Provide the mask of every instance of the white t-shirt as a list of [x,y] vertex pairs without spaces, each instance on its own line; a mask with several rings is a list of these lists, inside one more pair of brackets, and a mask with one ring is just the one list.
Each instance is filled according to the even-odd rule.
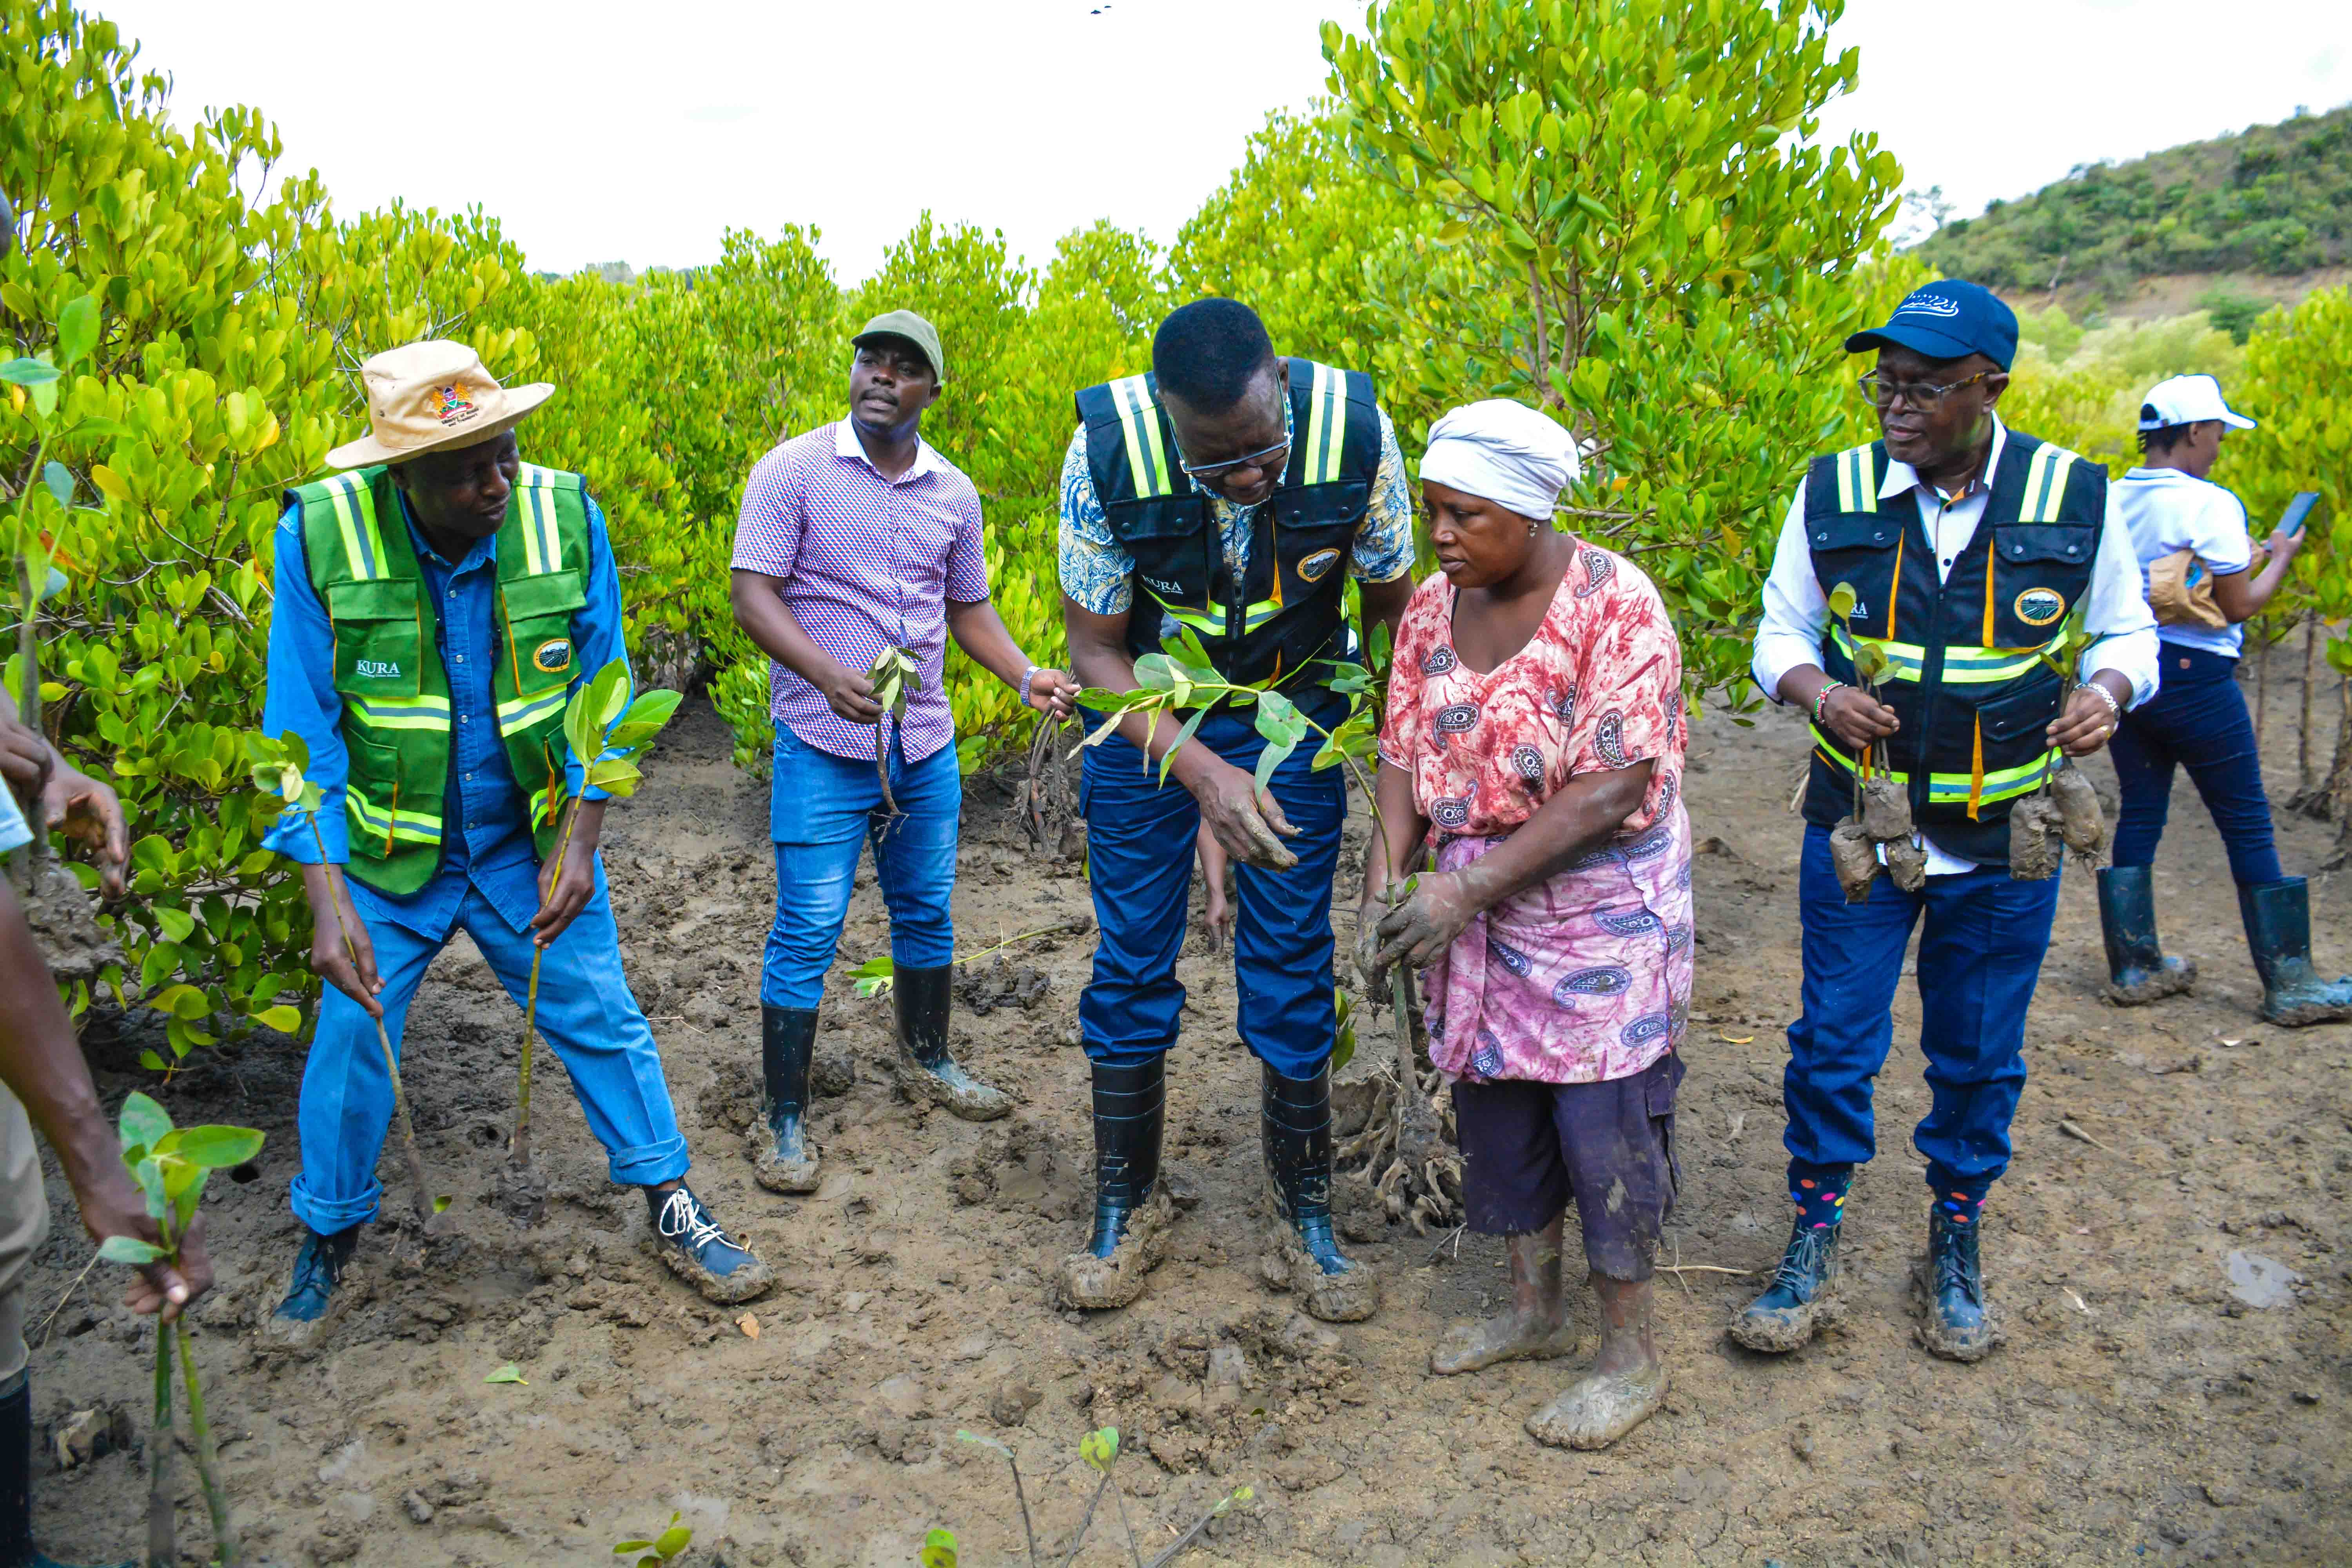
[[[2193,584],[2205,574],[2228,575],[2248,570],[2254,552],[2243,504],[2229,489],[2177,469],[2133,468],[2110,489],[2116,508],[2130,531],[2145,587],[2149,563],[2186,548],[2197,557],[2189,581]],[[2242,627],[2235,623],[2215,631],[2197,626],[2159,625],[2160,639],[2235,658],[2242,653]]]

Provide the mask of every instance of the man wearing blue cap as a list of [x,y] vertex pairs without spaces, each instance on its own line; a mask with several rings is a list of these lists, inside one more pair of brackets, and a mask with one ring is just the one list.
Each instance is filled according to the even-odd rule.
[[[1799,1214],[1772,1286],[1733,1317],[1734,1340],[1760,1352],[1798,1349],[1830,1314],[1843,1206],[1853,1170],[1874,1153],[1871,1087],[1892,1046],[1891,1005],[1912,929],[1924,919],[1917,968],[1931,1109],[1914,1134],[1931,1191],[1927,1258],[1917,1274],[1922,1343],[1936,1355],[1973,1363],[1993,1348],[1977,1239],[1982,1201],[2010,1160],[2009,1130],[2024,1079],[2023,1021],[2051,932],[2059,883],[2011,877],[2009,815],[2063,754],[2084,756],[2106,744],[2126,709],[2154,693],[2158,647],[2128,531],[2111,509],[2105,468],[2002,425],[1996,413],[2017,342],[2014,313],[1982,287],[1947,279],[1914,290],[1881,327],[1847,339],[1847,352],[1877,351],[1860,384],[1877,413],[1881,440],[1813,460],[1789,509],[1766,589],[1752,670],[1767,695],[1809,711],[1813,737],[1800,889],[1805,979],[1784,1080],[1790,1190]],[[1876,768],[1906,789],[1914,829],[1898,883],[1885,868],[1851,904],[1832,868],[1831,830],[1850,813],[1856,773],[1876,747]],[[2090,636],[2072,692],[2045,659],[2074,627]],[[1854,657],[1874,647],[1885,666],[1866,690]]]

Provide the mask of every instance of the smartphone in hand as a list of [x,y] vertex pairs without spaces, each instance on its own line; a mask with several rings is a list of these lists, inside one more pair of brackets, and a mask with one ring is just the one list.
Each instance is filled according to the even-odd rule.
[[2293,535],[2300,535],[2304,531],[2309,515],[2319,499],[2318,492],[2304,491],[2295,494],[2291,500],[2283,515],[2279,531]]

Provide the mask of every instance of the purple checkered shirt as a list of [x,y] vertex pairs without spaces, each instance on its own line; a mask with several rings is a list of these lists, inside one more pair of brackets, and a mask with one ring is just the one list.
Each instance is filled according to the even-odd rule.
[[[860,675],[888,644],[908,647],[919,664],[921,687],[909,696],[900,738],[909,763],[928,757],[953,740],[952,718],[943,690],[947,601],[977,602],[989,598],[980,500],[969,478],[924,442],[908,473],[893,483],[868,461],[847,418],[780,443],[755,465],[745,488],[732,557],[732,567],[782,579],[783,603],[813,641]],[[869,761],[875,754],[874,731],[840,719],[814,687],[780,663],[772,663],[772,713],[803,742],[836,756]]]

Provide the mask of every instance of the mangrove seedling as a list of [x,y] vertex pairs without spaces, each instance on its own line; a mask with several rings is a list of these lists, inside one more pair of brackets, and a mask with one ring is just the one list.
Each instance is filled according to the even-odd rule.
[[922,687],[920,670],[912,654],[905,648],[887,646],[877,657],[867,673],[874,700],[885,710],[876,722],[876,760],[885,814],[895,817],[898,814],[888,778],[888,749],[892,733],[903,721],[908,696]]
[[[330,891],[337,928],[347,957],[356,964],[356,949],[345,911],[346,897],[341,868],[331,863],[318,821],[324,793],[305,777],[310,762],[306,742],[290,729],[274,741],[258,734],[247,737],[252,781],[270,813],[297,812],[306,819]],[[429,1187],[395,1053],[382,1016],[373,1019],[387,1072],[417,1223],[424,1237],[438,1237],[446,1227],[443,1215],[452,1201],[450,1194],[435,1194]]]
[[[622,799],[633,795],[642,777],[639,763],[682,700],[677,691],[657,689],[632,698],[633,680],[625,659],[616,658],[572,694],[565,711],[563,731],[572,755],[583,766],[583,787]],[[525,1003],[525,1031],[520,1056],[517,1110],[506,1169],[499,1177],[497,1203],[518,1224],[529,1228],[544,1216],[545,1184],[532,1170],[530,1134],[530,1088],[535,1040],[535,1012],[544,946],[536,946],[533,954]],[[562,815],[553,855],[552,877],[560,879],[572,841],[581,798],[568,794],[569,770],[555,769],[548,785],[545,812]]]
[[[175,1130],[168,1114],[153,1099],[134,1090],[124,1101],[117,1127],[122,1161],[145,1196],[147,1211],[161,1230],[163,1246],[122,1235],[104,1237],[98,1255],[106,1260],[135,1267],[179,1260],[181,1238],[194,1218],[209,1171],[247,1163],[260,1152],[265,1135],[257,1130],[217,1125]],[[147,1446],[150,1486],[148,1514],[150,1563],[175,1564],[173,1492],[168,1471],[173,1447],[171,1369],[176,1347],[203,1489],[210,1515],[220,1568],[237,1568],[242,1555],[221,1478],[215,1441],[209,1424],[185,1316],[158,1325],[154,1354],[153,1425]]]
[[681,1515],[674,1510],[666,1529],[654,1538],[625,1540],[614,1544],[612,1550],[614,1555],[627,1558],[633,1553],[638,1553],[628,1568],[658,1568],[682,1555],[690,1544],[693,1530],[679,1523]]

